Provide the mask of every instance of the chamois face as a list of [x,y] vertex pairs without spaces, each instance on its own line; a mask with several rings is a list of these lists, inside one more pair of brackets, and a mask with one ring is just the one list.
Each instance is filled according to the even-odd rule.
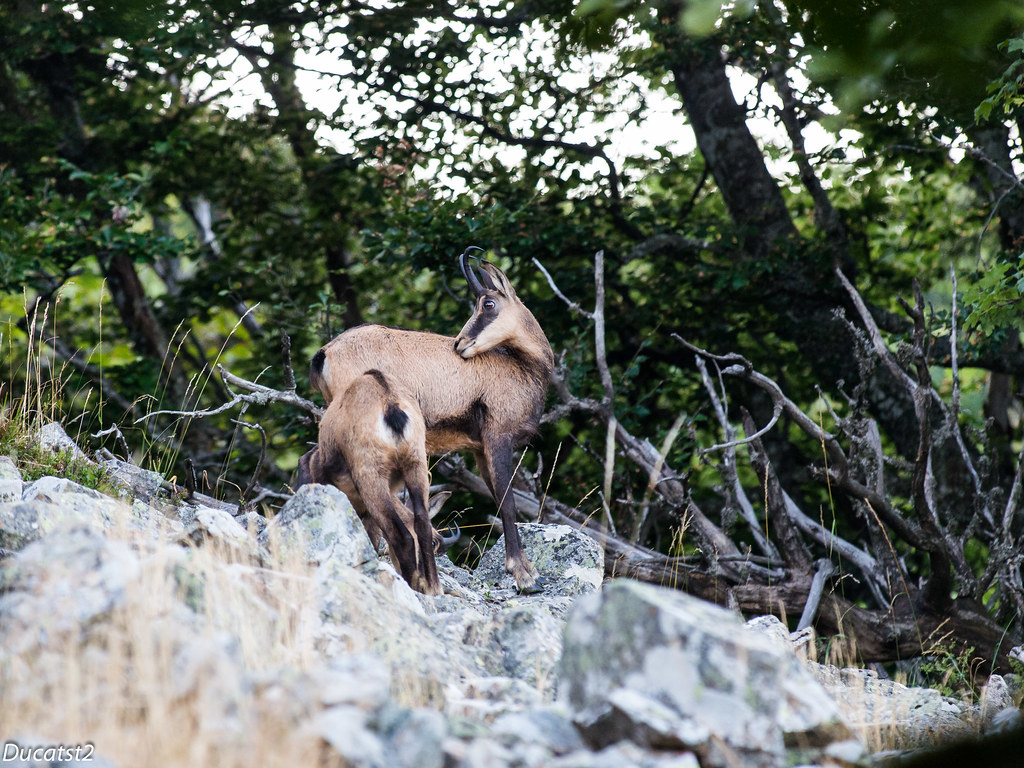
[[481,264],[482,283],[467,265],[464,270],[471,287],[477,295],[474,313],[461,330],[455,342],[455,351],[466,360],[503,344],[512,342],[523,333],[522,317],[520,312],[523,308],[507,278],[501,270],[488,262]]

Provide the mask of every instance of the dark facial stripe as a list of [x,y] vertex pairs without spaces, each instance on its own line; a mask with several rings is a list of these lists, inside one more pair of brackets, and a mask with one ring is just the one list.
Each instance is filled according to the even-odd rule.
[[464,335],[469,338],[474,339],[478,338],[481,333],[496,319],[497,313],[485,314],[481,312],[475,316],[474,321],[466,331]]

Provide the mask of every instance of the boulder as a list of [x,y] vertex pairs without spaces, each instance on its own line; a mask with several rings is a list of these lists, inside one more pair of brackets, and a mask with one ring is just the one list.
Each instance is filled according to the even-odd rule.
[[167,483],[161,474],[115,458],[109,458],[100,462],[111,484],[116,487],[120,496],[135,499],[139,499],[147,503],[162,502],[170,504],[174,501],[170,492],[166,489]]
[[378,558],[362,524],[347,498],[336,487],[309,483],[301,487],[282,507],[276,517],[268,524],[260,538],[260,544],[269,550],[271,557],[281,564],[292,557],[315,564],[331,563],[331,567],[356,567],[369,574],[375,573],[378,567]]
[[90,461],[86,455],[68,435],[60,424],[53,422],[47,422],[36,431],[35,438],[42,448],[51,450],[54,454],[68,452],[73,459],[83,461]]
[[561,653],[561,642],[564,623],[558,610],[552,610],[542,599],[511,600],[502,605],[498,610],[467,627],[463,640],[466,645],[480,650],[478,657],[486,672],[493,675],[516,678],[539,688],[546,687],[552,678],[555,666]]
[[672,590],[620,579],[607,583],[601,593],[582,597],[574,607],[566,626],[559,676],[559,697],[571,707],[588,743],[597,748],[625,739],[661,748],[699,750],[706,765],[727,765],[737,759],[749,766],[780,766],[786,763],[786,746],[822,746],[851,737],[836,705],[796,657],[774,640],[745,628],[736,614]]
[[53,532],[83,525],[100,530],[122,529],[139,531],[150,526],[172,531],[175,525],[140,500],[132,503],[110,497],[67,479],[47,476],[23,487],[22,501],[0,503],[0,549],[17,550]]

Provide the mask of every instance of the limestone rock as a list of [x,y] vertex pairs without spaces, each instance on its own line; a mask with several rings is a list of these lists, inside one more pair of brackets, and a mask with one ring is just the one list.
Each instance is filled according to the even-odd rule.
[[1014,708],[1014,702],[1008,684],[1001,675],[993,674],[989,678],[981,693],[980,702],[980,715],[983,726],[991,722],[996,714],[1004,710]]
[[12,459],[6,456],[0,456],[0,503],[6,503],[22,499],[23,485],[22,476],[15,463]]
[[272,556],[280,562],[297,556],[307,562],[321,564],[330,561],[337,566],[358,567],[368,574],[377,571],[378,558],[361,522],[345,496],[336,487],[314,484],[301,486],[285,504],[260,537],[260,543],[270,549]]
[[490,722],[504,713],[521,711],[542,704],[543,698],[536,688],[520,680],[498,676],[466,676],[448,683],[445,699],[445,711],[451,717],[463,717],[481,721]]
[[256,541],[229,513],[223,510],[200,505],[196,510],[193,524],[187,531],[192,540],[198,543],[207,540],[215,541],[223,545],[245,551],[255,553],[256,549]]
[[17,550],[53,532],[83,525],[100,530],[108,530],[116,528],[137,530],[152,525],[166,525],[161,516],[141,502],[130,503],[113,498],[64,478],[44,477],[24,487],[21,501],[0,503],[0,549]]
[[833,666],[807,662],[808,668],[840,706],[846,723],[866,741],[879,740],[897,749],[910,749],[942,743],[977,734],[977,728],[970,723],[971,708],[962,702],[943,696],[934,689],[908,687],[892,680],[882,679],[871,669],[840,669]]
[[41,447],[49,449],[56,453],[69,452],[73,459],[89,461],[88,457],[68,435],[60,424],[53,422],[49,422],[42,425],[36,432],[36,437]]
[[509,712],[501,715],[494,720],[492,731],[493,736],[506,745],[524,742],[540,745],[551,755],[563,755],[584,749],[584,744],[568,713],[559,708],[548,706],[542,706],[515,712]]
[[[524,549],[539,574],[545,581],[543,589],[545,595],[572,596],[594,592],[602,585],[604,571],[604,555],[600,546],[594,539],[568,526],[523,523],[518,526]],[[495,544],[482,558],[475,574],[481,581],[506,589],[515,589],[514,579],[505,572],[504,535]]]
[[580,598],[567,623],[560,669],[559,696],[575,709],[577,721],[598,735],[614,728],[629,736],[646,733],[682,747],[688,738],[700,742],[691,746],[703,748],[703,733],[712,736],[704,759],[710,765],[727,765],[732,751],[749,765],[781,766],[785,761],[785,746],[790,743],[821,745],[850,737],[835,704],[793,655],[765,636],[746,630],[735,614],[675,591],[620,579],[607,583],[601,593]]
[[116,458],[110,458],[100,462],[112,484],[117,487],[121,496],[135,499],[139,499],[148,503],[159,501],[170,503],[172,499],[169,491],[165,490],[166,481],[158,472],[147,470],[135,465]]
[[490,616],[469,627],[464,639],[466,645],[483,649],[480,658],[487,672],[495,675],[517,678],[531,685],[539,685],[551,679],[561,650],[561,639],[564,622],[541,600],[511,600]]

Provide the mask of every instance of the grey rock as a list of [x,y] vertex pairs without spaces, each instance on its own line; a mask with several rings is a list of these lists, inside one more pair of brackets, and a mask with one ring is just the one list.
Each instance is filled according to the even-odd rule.
[[116,458],[111,458],[100,462],[112,484],[117,487],[121,496],[141,500],[148,503],[155,502],[169,503],[173,501],[171,494],[165,488],[166,482],[163,476],[157,472],[148,470]]
[[493,721],[492,735],[507,746],[522,742],[540,745],[551,755],[562,755],[586,748],[577,729],[567,714],[559,708],[543,706],[502,714]]
[[1024,717],[1018,707],[1009,707],[998,712],[993,716],[986,729],[986,733],[992,734],[1005,733],[1019,729],[1024,725]]
[[1024,665],[1024,645],[1019,645],[1011,648],[1008,654],[1010,658]]
[[[496,740],[488,737],[480,737],[469,742],[456,751],[448,751],[446,764],[460,768],[502,768],[506,766],[520,766],[521,762],[516,760],[513,751]],[[527,765],[521,768],[529,768]]]
[[[622,768],[627,765],[631,768],[700,768],[701,764],[694,753],[686,751],[661,751],[651,752],[629,742],[620,742],[596,752],[575,752],[548,762],[544,768]],[[746,764],[736,762],[737,766]]]
[[401,691],[400,703],[406,706],[423,706],[443,698],[446,683],[462,674],[478,672],[472,660],[434,635],[417,601],[410,602],[419,612],[392,599],[389,591],[360,571],[332,559],[320,564],[314,575],[322,636],[319,650],[329,658],[339,653],[366,652],[377,654],[389,668],[392,692]]
[[[46,649],[48,643],[60,637],[71,636],[108,615],[116,607],[123,604],[126,587],[137,580],[141,572],[141,561],[128,545],[108,539],[92,528],[83,527],[52,534],[42,541],[34,542],[0,564],[0,650],[13,655]],[[42,616],[47,618],[44,626],[39,625]]]
[[57,531],[84,525],[100,530],[120,529],[140,530],[145,527],[170,528],[171,524],[142,502],[131,503],[113,498],[64,478],[44,477],[24,487],[21,502],[0,503],[0,548],[18,550],[30,543]]
[[55,453],[68,452],[75,460],[90,461],[86,455],[68,435],[60,424],[53,422],[49,422],[42,425],[36,432],[36,437],[41,447],[51,450]]
[[365,653],[343,655],[331,660],[328,666],[317,673],[320,703],[327,707],[343,705],[350,706],[357,706],[367,711],[375,710],[385,704],[389,697],[389,671],[378,655]]
[[226,546],[255,554],[256,550],[256,540],[227,512],[223,510],[199,505],[196,509],[193,525],[188,528],[187,532],[194,542],[214,541]]
[[13,460],[6,456],[0,456],[0,503],[16,501],[22,499],[23,487],[23,483],[21,474]]
[[357,768],[388,768],[383,740],[367,727],[368,714],[361,708],[349,705],[342,705],[324,710],[316,717],[315,728],[320,737],[339,755],[345,759],[347,765]]
[[444,764],[444,743],[447,733],[447,726],[444,717],[438,712],[426,709],[408,709],[396,707],[384,707],[374,718],[372,726],[383,741],[388,765],[397,768],[441,768]]
[[[591,593],[600,588],[604,573],[604,555],[600,545],[592,538],[568,526],[523,523],[517,525],[524,549],[540,576],[546,582],[543,587],[544,594],[570,596]],[[483,582],[509,590],[515,590],[514,580],[505,571],[504,537],[502,535],[495,544],[482,558],[474,575]]]
[[999,712],[1015,706],[1008,684],[1001,675],[992,674],[981,692],[979,707],[981,721],[984,728]]
[[479,657],[487,672],[497,676],[512,677],[538,687],[552,678],[555,665],[561,652],[561,640],[564,622],[540,600],[511,600],[489,617],[469,627],[464,640],[466,645],[482,649]]
[[975,735],[978,727],[969,722],[974,710],[964,703],[942,695],[934,689],[908,687],[892,680],[882,679],[871,669],[841,669],[833,666],[807,662],[807,667],[839,705],[848,726],[865,741],[880,741],[898,750],[911,749],[935,745]]
[[580,714],[576,721],[587,743],[597,748],[602,748],[621,741],[630,741],[648,748],[675,750],[695,750],[706,754],[711,737],[709,729],[690,717],[682,716],[676,711],[654,698],[632,688],[621,687],[609,692],[607,697],[608,707],[599,709],[591,709]]
[[368,574],[377,570],[378,559],[361,522],[345,496],[333,486],[310,484],[303,486],[283,505],[278,514],[267,526],[259,542],[268,549],[273,559],[283,563],[290,558],[298,558],[310,563],[324,564],[329,561],[335,565],[361,568]]
[[[731,757],[715,745],[721,743],[752,765],[783,765],[786,743],[821,745],[851,737],[836,706],[793,654],[766,636],[745,629],[736,614],[674,591],[622,579],[607,583],[601,593],[579,598],[566,627],[560,671],[560,698],[575,708],[577,721],[586,724],[613,721],[618,711],[633,719],[628,732],[636,733],[642,724],[651,733],[676,733],[683,744],[683,734],[710,732],[713,741],[706,758],[709,765],[725,765]],[[646,707],[653,719],[641,724],[637,718],[645,712],[642,701],[621,694],[623,688],[638,692],[664,708]],[[665,718],[678,720],[673,726]]]
[[790,639],[790,633],[787,627],[778,617],[769,614],[752,618],[745,622],[745,626],[750,630],[764,634],[782,643],[788,643]]
[[488,722],[492,722],[501,715],[510,712],[520,711],[542,705],[543,698],[536,688],[518,679],[496,676],[474,676],[468,675],[448,683],[445,698],[445,712],[450,717],[461,717]]

